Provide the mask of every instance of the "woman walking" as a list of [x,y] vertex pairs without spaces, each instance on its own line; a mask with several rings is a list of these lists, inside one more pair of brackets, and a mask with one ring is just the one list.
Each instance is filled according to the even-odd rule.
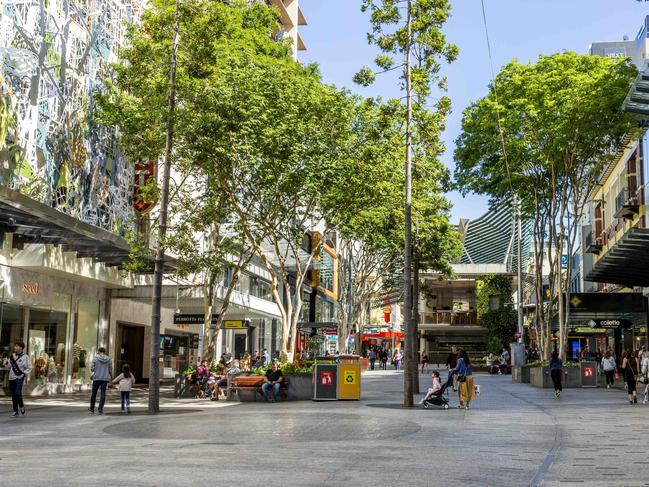
[[472,374],[472,368],[468,354],[462,348],[458,352],[458,358],[456,367],[449,372],[449,377],[456,373],[458,377],[458,393],[459,403],[458,408],[463,409],[469,409],[470,401],[475,399],[475,389]]
[[558,353],[555,349],[552,353],[552,357],[550,361],[550,372],[552,380],[554,385],[555,395],[556,398],[559,398],[562,391],[562,384],[563,364],[561,360],[558,355]]
[[426,351],[423,351],[422,355],[421,356],[421,373],[423,374],[428,372],[429,357]]
[[608,390],[611,386],[614,385],[614,376],[616,368],[615,360],[610,351],[607,351],[601,361],[601,365],[605,375],[606,379],[606,384]]
[[622,367],[627,386],[627,392],[630,404],[637,404],[636,389],[636,375],[638,367],[636,358],[634,356],[631,350],[628,350],[622,364]]
[[400,370],[402,357],[400,352],[398,348],[394,353],[393,358],[393,362],[395,366],[395,370]]
[[121,399],[121,415],[125,414],[125,408],[128,413],[131,414],[130,403],[130,393],[135,382],[135,378],[131,372],[129,366],[125,364],[122,369],[122,373],[113,380],[112,383],[118,383],[118,390],[120,391]]

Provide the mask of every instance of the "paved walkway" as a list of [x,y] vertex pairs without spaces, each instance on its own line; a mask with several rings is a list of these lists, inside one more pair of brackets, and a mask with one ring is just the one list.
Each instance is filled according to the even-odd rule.
[[145,391],[137,392],[133,415],[119,416],[117,396],[113,393],[104,416],[87,414],[87,396],[80,395],[28,400],[28,415],[17,419],[8,418],[7,398],[0,398],[0,484],[28,486],[89,485],[165,486],[169,485],[351,486],[519,486],[534,485],[649,486],[649,459],[644,441],[649,405],[629,406],[623,391],[600,389],[565,390],[560,400],[553,398],[553,392],[511,383],[511,376],[475,376],[483,391],[471,410],[402,410],[402,374],[392,371],[374,371],[363,375],[363,401],[355,402],[228,403],[220,401],[163,399],[163,414],[155,418],[145,415]]

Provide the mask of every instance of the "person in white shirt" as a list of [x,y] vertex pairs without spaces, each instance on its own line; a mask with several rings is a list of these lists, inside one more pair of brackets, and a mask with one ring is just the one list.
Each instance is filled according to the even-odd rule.
[[9,384],[12,397],[13,413],[10,415],[17,418],[20,414],[25,415],[25,408],[22,396],[22,391],[24,383],[27,379],[33,367],[30,357],[24,353],[25,345],[23,341],[17,341],[14,346],[14,352],[9,358],[5,359],[4,366],[9,369]]
[[616,368],[616,364],[615,359],[612,355],[610,351],[607,351],[601,362],[602,369],[606,377],[606,383],[608,389],[614,384],[614,375]]

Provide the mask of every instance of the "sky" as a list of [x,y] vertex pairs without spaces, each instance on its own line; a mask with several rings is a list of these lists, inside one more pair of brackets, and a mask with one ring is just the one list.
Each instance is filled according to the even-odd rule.
[[[624,35],[634,39],[649,11],[649,1],[627,0],[484,0],[495,72],[514,57],[521,62],[535,61],[540,54],[550,54],[565,50],[587,53],[591,42],[622,40]],[[300,31],[308,50],[299,54],[301,63],[318,63],[325,82],[348,88],[362,95],[395,98],[403,96],[393,78],[380,78],[371,87],[363,88],[353,83],[352,76],[363,66],[371,66],[377,51],[367,43],[366,35],[369,28],[369,15],[360,12],[361,0],[300,0],[300,6],[309,24]],[[447,149],[443,161],[449,168],[453,168],[454,141],[460,133],[462,112],[469,104],[485,95],[492,76],[486,41],[480,0],[451,0],[453,10],[444,30],[449,42],[455,43],[460,49],[459,58],[453,63],[444,65],[443,74],[448,77],[449,93],[453,107],[443,138]],[[464,198],[459,193],[450,193],[448,197],[453,204],[452,221],[456,222],[461,218],[477,218],[488,209],[488,197],[471,194]]]

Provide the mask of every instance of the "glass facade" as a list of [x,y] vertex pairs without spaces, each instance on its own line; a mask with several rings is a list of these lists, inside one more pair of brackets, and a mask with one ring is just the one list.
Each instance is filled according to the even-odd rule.
[[52,384],[65,383],[66,368],[68,357],[66,347],[68,312],[70,308],[70,296],[56,293],[53,302],[51,309],[31,308],[28,314],[28,331],[27,352],[32,360],[34,367],[28,383],[39,384],[51,383]]
[[82,298],[77,301],[77,310],[74,331],[74,336],[72,352],[72,382],[79,384],[87,384],[91,383],[90,370],[91,363],[96,353],[98,335],[99,315],[99,304],[97,300],[87,299]]
[[[26,341],[26,352],[32,360],[33,368],[27,383],[36,386],[48,384],[87,384],[91,383],[90,372],[90,364],[96,352],[99,326],[99,299],[80,298],[73,301],[69,294],[53,293],[49,305],[22,306],[12,303],[0,303],[0,359],[8,357],[16,341]],[[6,386],[7,372],[3,370],[0,374],[0,385]],[[70,323],[70,310],[74,311],[74,322]]]

